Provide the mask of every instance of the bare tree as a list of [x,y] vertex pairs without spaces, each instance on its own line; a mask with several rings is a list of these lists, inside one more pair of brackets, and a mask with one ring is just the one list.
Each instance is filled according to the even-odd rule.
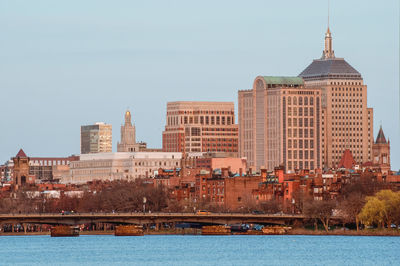
[[313,219],[314,219],[315,223],[315,225],[318,220],[322,222],[323,225],[326,232],[330,231],[329,230],[329,223],[331,218],[333,214],[333,209],[334,209],[336,205],[334,201],[328,200],[321,201],[315,200],[311,201],[307,201],[304,205],[304,209],[303,212],[308,218]]

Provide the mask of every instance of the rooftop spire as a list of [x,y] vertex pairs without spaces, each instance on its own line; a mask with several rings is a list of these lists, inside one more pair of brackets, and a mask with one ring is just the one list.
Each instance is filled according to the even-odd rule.
[[132,125],[131,120],[131,114],[129,110],[128,109],[125,113],[125,126],[130,125]]
[[387,144],[387,142],[385,136],[383,132],[382,126],[380,126],[380,129],[377,137],[375,143],[378,144]]
[[326,59],[335,58],[334,52],[332,48],[332,37],[329,26],[330,22],[330,1],[328,0],[328,21],[327,30],[325,36],[325,47],[323,52],[322,59]]

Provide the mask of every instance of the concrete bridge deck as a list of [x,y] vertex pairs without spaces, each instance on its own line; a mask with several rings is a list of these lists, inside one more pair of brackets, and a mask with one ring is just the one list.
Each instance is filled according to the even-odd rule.
[[277,214],[254,214],[232,213],[215,213],[205,214],[183,213],[85,213],[63,214],[0,214],[0,224],[14,224],[18,223],[43,224],[57,224],[74,225],[90,223],[134,224],[147,224],[168,223],[172,222],[177,223],[183,222],[188,223],[226,224],[245,223],[272,224],[293,224],[302,221],[307,218],[303,215]]

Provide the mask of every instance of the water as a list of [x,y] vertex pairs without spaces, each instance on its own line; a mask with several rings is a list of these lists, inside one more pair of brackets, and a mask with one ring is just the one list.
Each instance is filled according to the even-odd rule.
[[83,236],[68,238],[52,238],[48,236],[0,236],[0,265],[147,265],[400,265],[400,237],[367,237],[345,236],[209,236],[149,235],[141,237],[118,237],[107,235],[105,236]]

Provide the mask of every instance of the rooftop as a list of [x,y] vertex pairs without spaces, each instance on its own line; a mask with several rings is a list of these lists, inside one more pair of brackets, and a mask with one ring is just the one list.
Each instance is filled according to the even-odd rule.
[[263,76],[263,78],[266,84],[271,85],[282,85],[287,86],[300,85],[304,85],[304,82],[302,78],[300,77],[281,76]]
[[343,79],[362,80],[361,74],[342,58],[330,58],[326,59],[318,59],[314,60],[306,69],[298,75],[306,80],[319,79]]

